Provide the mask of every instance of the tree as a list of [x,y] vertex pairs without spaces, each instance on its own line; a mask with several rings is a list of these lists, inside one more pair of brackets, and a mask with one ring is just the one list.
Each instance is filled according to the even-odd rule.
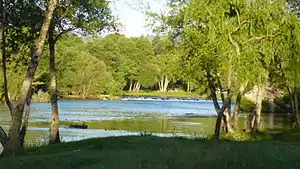
[[167,92],[167,89],[169,84],[172,80],[174,81],[178,79],[179,75],[179,55],[175,49],[173,49],[168,38],[163,38],[158,36],[154,38],[153,42],[155,57],[155,61],[158,69],[157,70],[157,75],[156,75],[159,80],[158,84],[160,93],[161,92]]
[[59,4],[54,13],[54,18],[50,25],[49,33],[48,38],[50,57],[50,62],[49,60],[50,68],[51,84],[50,90],[51,96],[52,112],[49,139],[50,143],[56,143],[60,142],[59,131],[59,120],[57,100],[57,81],[55,63],[55,45],[61,36],[71,31],[75,31],[80,34],[100,32],[104,29],[110,28],[116,25],[114,23],[114,18],[112,17],[108,2],[104,0],[94,1],[88,1],[77,0]]
[[[54,0],[49,1],[49,6],[46,12],[45,17],[40,33],[39,38],[36,44],[35,49],[32,55],[30,64],[29,64],[25,79],[24,78],[23,84],[21,89],[21,93],[17,104],[15,106],[10,102],[7,91],[7,80],[4,80],[4,93],[6,101],[11,113],[11,122],[8,134],[7,140],[4,146],[4,150],[3,154],[6,155],[15,153],[21,149],[20,131],[22,122],[24,107],[29,91],[31,87],[34,75],[38,66],[39,61],[41,56],[48,31],[51,20],[53,16],[53,13],[56,7],[57,2],[58,1]],[[4,24],[6,20],[5,14],[7,14],[6,7],[7,4],[2,2],[2,25],[1,29],[2,37],[2,51],[3,69],[4,79],[6,79],[6,61],[5,42],[5,37],[2,35],[5,35],[5,26]]]
[[97,96],[100,94],[109,93],[111,85],[115,82],[110,71],[108,71],[104,61],[100,60],[90,53],[87,49],[87,44],[84,43],[82,39],[78,37],[73,35],[65,36],[57,43],[57,57],[56,62],[58,73],[57,72],[58,81],[60,85],[58,90],[62,96],[69,95],[74,95],[78,97],[84,98],[88,98],[91,96]]
[[294,126],[299,127],[300,125],[300,118],[298,94],[299,92],[299,67],[300,61],[298,56],[299,54],[300,41],[299,36],[300,23],[295,14],[291,12],[284,20],[281,26],[283,30],[281,37],[277,39],[276,43],[276,52],[280,62],[279,64],[280,76],[280,83],[284,85],[289,95],[293,114],[294,118]]

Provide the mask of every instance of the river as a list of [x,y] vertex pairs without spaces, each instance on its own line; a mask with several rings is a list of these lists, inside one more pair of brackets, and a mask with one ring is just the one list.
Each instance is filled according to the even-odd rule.
[[[211,100],[201,99],[167,99],[151,97],[145,98],[141,97],[137,98],[133,97],[128,97],[121,100],[112,101],[90,100],[59,100],[60,121],[71,123],[85,123],[89,125],[89,129],[77,129],[71,128],[67,125],[60,125],[61,136],[63,141],[70,141],[96,137],[120,136],[125,135],[139,135],[143,132],[148,131],[153,135],[164,136],[189,136],[197,134],[203,136],[203,128],[213,128],[214,118],[207,123],[198,119],[206,119],[215,116],[216,114]],[[47,122],[49,122],[51,109],[50,103],[32,103],[31,108],[31,112],[29,132],[28,140],[32,141],[37,140],[47,140],[48,128]],[[6,105],[0,105],[0,125],[7,129],[9,121],[9,114]]]

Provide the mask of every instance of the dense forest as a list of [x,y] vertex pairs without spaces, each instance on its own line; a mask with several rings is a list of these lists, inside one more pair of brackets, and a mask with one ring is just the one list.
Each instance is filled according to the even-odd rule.
[[[247,130],[260,131],[261,115],[264,102],[275,103],[280,107],[285,107],[283,112],[292,114],[294,118],[292,124],[295,128],[300,126],[299,96],[300,46],[300,22],[298,18],[299,1],[269,0],[168,0],[168,10],[162,13],[154,13],[146,11],[149,18],[149,25],[156,35],[130,38],[118,33],[119,26],[117,18],[112,15],[108,1],[103,0],[95,1],[86,1],[76,0],[72,1],[42,0],[27,1],[21,0],[1,0],[1,25],[0,34],[2,61],[1,83],[2,87],[1,97],[10,110],[11,120],[10,128],[7,134],[1,129],[0,141],[4,146],[4,154],[10,154],[22,149],[30,112],[30,104],[32,99],[40,99],[44,97],[52,103],[52,114],[49,138],[51,144],[60,142],[59,131],[59,112],[57,101],[59,97],[73,96],[83,98],[96,98],[102,95],[122,95],[125,91],[136,92],[143,90],[165,92],[172,90],[183,90],[201,95],[208,94],[213,101],[217,116],[214,138],[219,139],[221,130],[230,133],[236,132],[242,98],[246,92],[253,91],[252,101],[254,106],[248,113],[248,125]],[[114,32],[104,36],[100,36],[103,31]],[[230,109],[231,102],[235,103],[234,113]],[[270,95],[269,89],[274,93],[281,93]]]

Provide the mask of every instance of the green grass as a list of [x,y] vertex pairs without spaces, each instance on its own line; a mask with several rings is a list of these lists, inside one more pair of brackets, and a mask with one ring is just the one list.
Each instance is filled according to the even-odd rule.
[[93,139],[76,142],[73,142],[30,149],[18,156],[14,157],[8,157],[0,160],[0,168],[11,169],[78,169],[197,169],[215,169],[219,168],[226,169],[296,169],[300,167],[300,143],[287,143],[275,141],[244,142],[224,141],[217,142],[210,140],[189,140],[181,138],[161,138],[149,136],[137,137],[130,137],[115,137],[99,139]]
[[[178,133],[193,134],[212,135],[214,130],[215,118],[174,118],[170,119],[166,118],[150,117],[137,117],[137,118],[121,120],[117,120],[95,121],[89,121],[83,122],[87,125],[89,129],[96,129],[119,130],[124,130],[134,132],[141,132],[164,133]],[[29,126],[38,127],[48,127],[50,123],[46,122],[37,122],[35,123],[30,123]],[[76,122],[60,121],[60,126],[70,126],[71,124],[84,124],[82,122]],[[194,125],[189,125],[190,122],[195,123]]]

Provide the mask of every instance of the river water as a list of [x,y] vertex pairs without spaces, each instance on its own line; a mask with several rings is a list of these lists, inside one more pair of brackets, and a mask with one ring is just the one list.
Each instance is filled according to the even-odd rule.
[[[108,121],[113,123],[119,121],[132,119],[132,123],[136,119],[142,117],[148,117],[143,119],[156,118],[170,119],[175,118],[189,118],[212,117],[216,115],[213,105],[211,100],[201,99],[172,99],[150,98],[135,98],[127,97],[122,100],[112,101],[88,100],[63,100],[59,101],[60,121],[71,122],[90,122],[90,121],[102,123]],[[129,135],[139,135],[143,131],[139,131],[139,129],[128,131],[126,126],[124,124],[124,128],[120,127],[116,129],[100,127],[96,129],[74,129],[67,126],[61,126],[60,130],[62,139],[65,141],[70,141],[96,137],[103,137]],[[32,103],[31,108],[31,112],[30,123],[38,123],[49,122],[51,111],[51,107],[50,103]],[[36,137],[47,140],[48,126],[40,126],[36,127],[30,126],[29,129],[30,133]],[[8,123],[10,118],[7,107],[4,105],[0,105],[0,125],[7,129]],[[194,120],[186,120],[184,121],[175,121],[177,125],[194,126],[201,127],[201,123]],[[174,136],[174,133],[166,132],[163,129],[162,132],[153,133],[153,135],[164,136]],[[189,135],[183,132],[178,132],[176,136],[187,136]]]

